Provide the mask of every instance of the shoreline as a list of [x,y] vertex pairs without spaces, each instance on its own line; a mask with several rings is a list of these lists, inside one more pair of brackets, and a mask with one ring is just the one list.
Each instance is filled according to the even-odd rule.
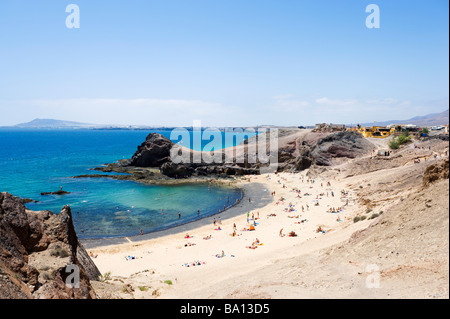
[[[228,284],[225,278],[234,275],[245,276],[258,269],[263,270],[265,266],[273,265],[287,258],[302,255],[307,252],[313,252],[349,238],[355,231],[365,228],[372,222],[368,220],[353,224],[353,218],[360,208],[351,194],[349,206],[343,206],[347,197],[343,198],[340,191],[346,188],[346,183],[338,180],[319,178],[310,184],[306,171],[299,173],[271,173],[258,176],[247,176],[247,180],[241,180],[238,184],[244,191],[245,196],[240,203],[221,215],[220,232],[212,219],[205,218],[198,221],[160,232],[112,241],[82,242],[101,273],[114,279],[110,282],[126,280],[134,285],[152,287],[156,295],[139,292],[133,297],[141,296],[167,298],[184,298],[192,294],[205,297],[221,294],[213,289],[217,284]],[[328,210],[333,207],[346,207],[340,214],[331,214]],[[258,238],[263,245],[250,249]],[[163,283],[169,279],[177,285],[170,287]],[[248,227],[256,222],[255,231],[249,231]],[[111,289],[98,282],[99,289]],[[320,205],[315,205],[316,197],[320,200]],[[236,236],[231,235],[236,224]],[[322,227],[326,231],[318,232],[318,227]],[[328,180],[332,183],[330,187],[326,185]],[[290,236],[294,230],[297,236]],[[299,196],[296,188],[302,191]],[[224,254],[224,258],[220,258],[219,254]],[[335,196],[330,196],[333,189]],[[212,288],[204,290],[200,287]],[[305,205],[304,212],[301,205]]]
[[[260,194],[260,192],[264,192],[262,184],[254,185],[250,184],[247,188],[246,185],[236,185],[244,181],[234,181],[235,185],[227,185],[225,187],[231,187],[240,190],[241,195],[237,203],[235,203],[228,207],[224,211],[219,212],[180,224],[170,227],[146,233],[142,235],[137,234],[130,236],[83,239],[79,239],[80,243],[87,249],[94,249],[130,243],[137,243],[182,233],[186,233],[211,224],[211,219],[215,216],[220,216],[222,221],[226,221],[243,213],[237,208],[248,199],[249,192],[255,195]],[[266,201],[258,204],[262,207],[268,204]],[[252,190],[248,190],[251,186]]]

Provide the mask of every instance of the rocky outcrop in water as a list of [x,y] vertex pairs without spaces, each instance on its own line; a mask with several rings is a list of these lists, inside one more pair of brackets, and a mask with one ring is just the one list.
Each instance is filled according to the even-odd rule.
[[[201,159],[214,153],[192,151],[175,144],[165,137],[157,133],[151,133],[141,145],[131,159],[125,160],[96,169],[100,171],[126,173],[131,175],[115,176],[109,178],[143,181],[156,181],[165,182],[169,179],[181,179],[191,177],[222,177],[260,174],[260,169],[268,165],[259,162],[259,149],[258,139],[262,139],[266,145],[263,151],[267,153],[270,148],[270,138],[262,134],[257,137],[253,137],[234,148],[235,154],[232,163],[225,163],[225,150],[216,151],[221,163],[207,163],[202,160],[198,162],[193,161],[194,156],[201,154]],[[367,154],[373,149],[373,144],[367,140],[360,134],[355,132],[319,133],[305,132],[301,130],[290,130],[279,130],[278,165],[278,171],[288,171],[295,172],[304,170],[314,166],[331,166],[337,164],[340,160],[351,159]],[[189,159],[188,163],[176,163],[172,160],[171,153],[185,151]],[[252,147],[256,150],[256,154],[249,156],[247,151]]]
[[64,195],[69,194],[71,193],[66,191],[60,190],[59,190],[55,192],[42,192],[41,194],[42,196],[49,195]]
[[[27,210],[20,199],[7,193],[0,193],[0,299],[29,299],[34,298],[57,299],[91,299],[97,297],[89,281],[98,277],[100,273],[79,241],[73,225],[70,207],[65,205],[60,214],[54,214],[49,211],[42,211],[38,212]],[[66,283],[76,284],[73,276],[79,269],[79,287],[67,288]]]
[[137,152],[133,156],[129,164],[130,166],[141,167],[160,167],[165,163],[170,162],[170,152],[174,144],[173,142],[160,134],[153,133],[148,135],[144,143],[139,146]]
[[[257,169],[248,165],[248,161],[244,160],[241,164],[235,163],[225,164],[207,163],[203,160],[197,163],[193,160],[195,152],[189,149],[187,152],[191,161],[190,163],[174,163],[171,158],[171,151],[175,150],[175,147],[182,149],[167,138],[157,133],[150,133],[146,139],[146,141],[139,146],[137,151],[133,156],[130,161],[123,166],[127,167],[154,168],[158,167],[163,175],[172,178],[184,178],[194,176],[209,176],[213,175],[225,177],[226,176],[234,176],[260,173]],[[219,151],[222,159],[225,157],[223,151]],[[133,171],[131,174],[136,175]]]

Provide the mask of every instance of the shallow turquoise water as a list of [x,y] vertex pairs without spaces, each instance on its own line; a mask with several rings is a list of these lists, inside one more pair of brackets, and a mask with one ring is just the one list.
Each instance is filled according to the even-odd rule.
[[[242,194],[237,189],[210,187],[206,184],[175,186],[146,185],[130,181],[121,181],[104,178],[96,179],[90,178],[74,179],[70,176],[99,173],[90,169],[106,163],[111,163],[123,158],[130,158],[150,131],[104,131],[84,130],[50,131],[0,130],[0,192],[6,191],[16,196],[37,200],[39,203],[30,203],[26,206],[33,210],[51,210],[57,214],[64,205],[71,205],[75,227],[80,238],[93,238],[127,236],[138,234],[141,227],[145,233],[168,228],[216,213],[225,206],[233,205]],[[57,191],[61,187],[72,194],[61,196],[40,196],[41,192]],[[240,143],[243,137],[239,135],[234,144]],[[159,132],[169,138],[171,132]],[[180,211],[181,218],[177,217]]]

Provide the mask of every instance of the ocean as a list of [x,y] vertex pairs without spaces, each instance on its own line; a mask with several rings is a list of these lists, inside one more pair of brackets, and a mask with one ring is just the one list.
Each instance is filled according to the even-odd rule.
[[[206,184],[183,185],[175,186],[147,185],[131,181],[124,181],[105,178],[87,178],[75,179],[71,176],[99,173],[90,169],[131,157],[150,132],[157,132],[170,138],[170,131],[113,130],[36,130],[0,129],[0,192],[8,192],[16,196],[38,201],[25,204],[30,210],[49,210],[58,214],[64,205],[70,205],[77,234],[81,239],[119,237],[137,235],[141,229],[146,233],[165,229],[212,215],[227,206],[233,205],[242,194],[240,190],[227,187],[210,187]],[[245,138],[244,134],[237,134],[236,139],[228,146],[223,138],[222,148],[239,144]],[[71,194],[43,196],[40,193],[58,191],[62,187]],[[209,141],[202,141],[203,148]]]

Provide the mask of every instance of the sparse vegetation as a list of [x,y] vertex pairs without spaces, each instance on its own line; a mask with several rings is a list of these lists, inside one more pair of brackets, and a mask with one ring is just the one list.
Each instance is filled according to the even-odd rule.
[[389,147],[392,149],[399,149],[401,145],[409,143],[411,141],[411,137],[407,131],[405,131],[399,136],[395,138],[389,143]]
[[64,249],[61,246],[57,245],[56,245],[54,249],[50,252],[50,255],[54,257],[65,258],[70,256],[70,254]]
[[374,219],[380,216],[378,215],[380,214],[373,213],[375,214],[373,214],[368,218],[370,219]]
[[149,288],[144,286],[138,286],[139,290],[142,291],[148,291]]
[[173,284],[171,280],[165,280],[164,283],[168,285],[172,285]]
[[111,272],[106,272],[106,273],[98,277],[98,281],[104,282],[108,281],[112,279],[111,274]]
[[361,217],[360,216],[356,216],[355,218],[354,216],[353,222],[355,223],[361,220]]

